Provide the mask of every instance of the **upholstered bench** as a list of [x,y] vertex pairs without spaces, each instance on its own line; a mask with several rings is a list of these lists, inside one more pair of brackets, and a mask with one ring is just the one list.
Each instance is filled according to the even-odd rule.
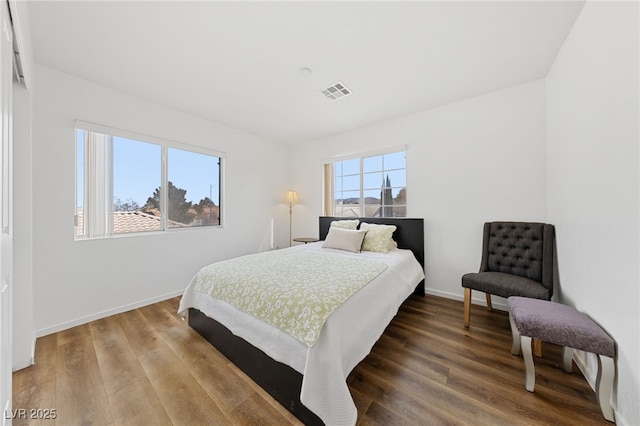
[[598,371],[596,383],[596,394],[602,414],[606,420],[614,422],[614,414],[611,406],[610,399],[615,371],[614,359],[615,355],[615,342],[605,331],[586,315],[569,306],[548,301],[521,297],[509,297],[507,301],[513,341],[511,353],[517,356],[522,348],[526,374],[525,386],[528,391],[533,392],[535,384],[535,372],[531,347],[532,338],[537,338],[543,341],[563,346],[563,362],[565,371],[572,373],[572,365],[573,349],[594,353],[598,355]]

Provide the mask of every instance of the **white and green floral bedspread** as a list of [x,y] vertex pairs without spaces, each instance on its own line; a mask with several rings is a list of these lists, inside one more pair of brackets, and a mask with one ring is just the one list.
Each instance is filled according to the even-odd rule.
[[348,298],[381,273],[387,268],[385,264],[364,259],[352,258],[320,253],[309,253],[302,250],[277,250],[242,257],[216,263],[203,268],[195,277],[195,290],[223,300],[232,305],[284,331],[309,346],[314,346],[318,339],[320,331],[325,321],[334,310]]

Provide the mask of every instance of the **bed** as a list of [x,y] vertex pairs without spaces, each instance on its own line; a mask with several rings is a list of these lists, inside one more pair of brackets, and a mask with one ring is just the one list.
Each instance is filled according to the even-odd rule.
[[[422,219],[402,218],[357,218],[362,222],[373,224],[394,224],[397,229],[392,236],[399,250],[391,250],[388,254],[365,252],[357,254],[322,247],[323,242],[301,245],[279,251],[278,256],[333,256],[337,265],[345,258],[385,264],[384,271],[360,288],[331,313],[322,327],[316,341],[311,345],[284,332],[280,329],[236,308],[228,303],[195,290],[198,274],[186,289],[180,304],[179,312],[183,315],[188,311],[188,324],[200,334],[305,424],[355,424],[357,413],[346,383],[346,376],[370,351],[404,300],[412,294],[424,295],[424,227]],[[346,218],[319,217],[319,240],[326,239],[332,222]],[[263,258],[267,261],[276,254],[266,253]]]

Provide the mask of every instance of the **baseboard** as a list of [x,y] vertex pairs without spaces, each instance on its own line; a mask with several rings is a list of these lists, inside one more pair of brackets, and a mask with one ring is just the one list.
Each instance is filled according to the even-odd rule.
[[29,355],[22,357],[16,357],[14,352],[12,359],[12,372],[13,372],[29,367],[35,363],[35,350],[36,338],[34,333],[31,339],[31,347]]
[[634,426],[619,414],[618,410],[614,407],[615,425],[620,426]]
[[428,294],[444,298],[461,301],[463,300],[463,296],[461,296],[458,294],[441,291],[428,288],[425,288],[425,294]]
[[[578,350],[574,350],[573,359],[579,369],[594,392],[595,392],[596,386],[597,371],[594,372],[589,366],[588,360],[587,358],[590,354],[583,351]],[[597,359],[594,358],[596,365],[597,367]],[[596,355],[591,354],[595,357]]]
[[80,318],[41,329],[35,331],[35,336],[36,338],[45,336],[99,319],[125,312],[165,300],[182,295],[185,290],[180,290],[162,295],[118,307]]
[[[443,292],[443,291],[425,288],[425,293],[428,294],[448,299],[460,301],[464,301],[464,296],[456,293]],[[503,311],[508,311],[508,307],[506,303],[506,299],[496,296],[492,296],[492,308]],[[472,304],[478,305],[486,307],[486,298],[483,293],[478,293],[483,295],[483,298],[476,298],[472,297]],[[472,291],[472,296],[474,293]]]
[[[34,364],[34,357],[32,354],[29,358],[20,360],[13,359],[13,362],[12,371],[15,372],[31,366]],[[35,338],[34,341],[35,343]]]

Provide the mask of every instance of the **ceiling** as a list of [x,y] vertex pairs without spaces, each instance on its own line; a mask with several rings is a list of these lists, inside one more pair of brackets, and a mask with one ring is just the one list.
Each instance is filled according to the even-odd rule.
[[[289,2],[84,1],[30,1],[28,6],[34,62],[280,143],[295,144],[346,131],[545,77],[584,3],[580,1],[446,2],[370,2],[354,1],[332,2]],[[340,80],[354,93],[337,100],[328,100],[320,90]],[[311,69],[311,76],[299,71],[304,67]]]

